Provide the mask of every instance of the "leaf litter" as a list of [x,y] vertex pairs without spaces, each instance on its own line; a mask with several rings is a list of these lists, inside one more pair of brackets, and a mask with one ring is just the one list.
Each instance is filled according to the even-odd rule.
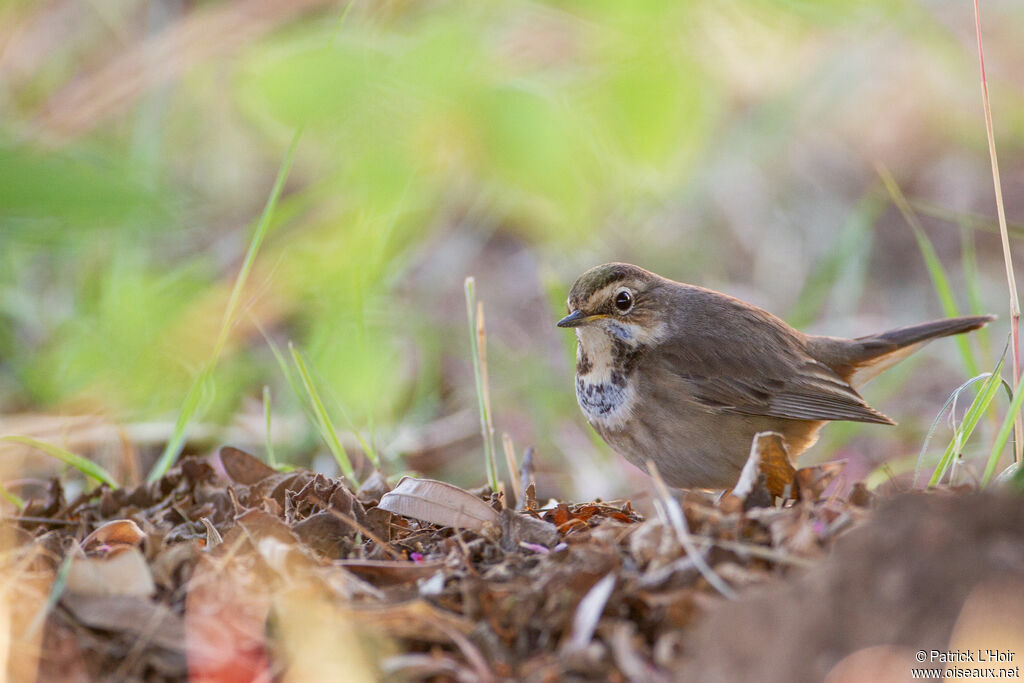
[[[873,494],[856,485],[844,499],[827,493],[842,464],[794,469],[777,434],[757,437],[749,461],[735,489],[720,498],[694,491],[673,497],[654,474],[656,514],[645,519],[626,501],[539,504],[526,475],[518,502],[486,489],[471,492],[443,482],[405,477],[392,490],[378,473],[354,490],[347,480],[300,469],[281,473],[241,450],[227,447],[211,458],[186,457],[163,478],[131,489],[98,488],[68,501],[57,479],[4,526],[4,580],[0,596],[13,636],[6,670],[18,680],[199,680],[210,681],[338,679],[471,680],[815,680],[856,650],[883,642],[855,622],[857,592],[871,586],[873,562],[902,567],[908,577],[921,562],[904,549],[917,536],[938,533],[921,514],[953,497],[940,493],[895,496],[899,524],[875,518]],[[999,496],[969,496],[988,535],[1024,541],[1022,514]],[[765,614],[806,633],[802,642],[826,641],[816,657],[798,658]],[[837,537],[859,538],[876,526],[890,542],[884,548],[844,541],[830,554]],[[949,639],[958,610],[955,605],[933,619],[929,633]],[[1000,560],[1024,579],[1024,552],[1004,550]],[[891,609],[872,608],[889,617],[889,638],[914,645],[910,629],[894,629]],[[965,601],[972,573],[966,565],[951,579]],[[851,602],[845,624],[837,626],[829,605]]]

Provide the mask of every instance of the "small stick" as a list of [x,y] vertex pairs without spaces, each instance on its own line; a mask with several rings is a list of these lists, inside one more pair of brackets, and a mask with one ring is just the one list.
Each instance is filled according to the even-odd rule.
[[520,466],[519,473],[519,488],[523,495],[518,500],[518,510],[525,510],[529,502],[527,493],[530,491],[530,487],[533,486],[535,491],[533,458],[534,450],[532,446],[528,446],[525,450],[523,460]]
[[677,500],[672,497],[654,462],[648,459],[647,464],[648,472],[652,478],[658,495],[654,502],[664,522],[673,528],[680,543],[686,551],[687,555],[693,558],[694,565],[709,583],[725,597],[731,600],[737,599],[737,594],[710,566],[697,548],[688,529],[685,516]]

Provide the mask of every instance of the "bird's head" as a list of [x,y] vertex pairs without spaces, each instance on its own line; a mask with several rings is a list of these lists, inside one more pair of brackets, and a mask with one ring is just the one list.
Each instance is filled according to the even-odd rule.
[[664,328],[663,315],[666,305],[661,295],[666,280],[655,274],[633,265],[622,263],[608,263],[591,268],[578,277],[571,289],[567,301],[568,314],[557,323],[560,328],[601,329],[609,335],[632,346],[656,341]]

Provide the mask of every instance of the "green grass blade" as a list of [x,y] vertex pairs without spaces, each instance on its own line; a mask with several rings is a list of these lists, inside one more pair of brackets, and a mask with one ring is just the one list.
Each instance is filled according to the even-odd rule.
[[[337,409],[340,413],[347,427],[352,433],[358,442],[364,454],[370,461],[377,470],[381,470],[381,462],[375,445],[365,439],[340,401],[328,390],[328,395]],[[372,417],[370,417],[368,427],[371,432],[371,440],[373,431]]]
[[924,464],[924,459],[929,445],[946,411],[950,409],[957,400],[960,393],[976,383],[987,380],[991,375],[990,373],[986,373],[973,377],[960,385],[957,389],[952,392],[935,416],[930,425],[916,460],[913,479],[912,486],[916,488],[918,484],[921,470]]
[[[941,304],[945,315],[949,317],[958,317],[960,313],[949,279],[931,242],[898,185],[886,167],[878,165],[876,169],[890,196],[912,231]],[[980,374],[980,366],[965,335],[958,335],[954,338],[968,373],[973,376]]]
[[[320,432],[320,421],[313,400],[305,389],[305,382],[301,377],[297,379],[290,365],[277,345],[256,321],[256,326],[267,343],[289,384],[292,388],[309,420]],[[339,402],[335,400],[335,404],[341,413],[348,427],[373,465],[380,471],[380,460],[376,450],[366,441],[355,427],[354,423]],[[326,408],[323,414],[326,418]],[[327,418],[327,424],[332,424]]]
[[987,486],[993,475],[1000,456],[1008,440],[1010,434],[1014,429],[1015,419],[1019,412],[1024,401],[1024,376],[1013,390],[1013,397],[1008,410],[998,432],[990,452],[985,470],[982,479],[982,485]]
[[197,377],[187,395],[175,424],[175,429],[164,450],[148,476],[148,481],[154,481],[165,475],[180,454],[185,442],[188,425],[196,413],[204,387],[211,382],[213,373],[231,331],[242,293],[257,254],[270,225],[272,217],[292,165],[297,147],[304,129],[299,128],[294,134],[280,166],[272,189],[256,226],[241,268],[236,279],[224,314],[216,343],[210,360]]
[[149,472],[148,481],[155,481],[166,474],[183,449],[187,433],[187,426],[198,411],[203,395],[209,391],[209,386],[212,381],[212,366],[208,363],[200,372],[187,393],[176,421],[174,430],[160,457]]
[[0,442],[18,443],[32,447],[42,451],[79,471],[84,475],[98,482],[103,483],[113,489],[117,489],[118,485],[110,473],[103,467],[83,457],[63,449],[57,446],[28,437],[20,436],[5,436],[0,438]]
[[[970,312],[973,315],[982,315],[987,312],[983,304],[980,288],[980,280],[977,263],[974,232],[961,222],[961,243],[962,265]],[[990,342],[990,329],[988,325],[974,332],[974,336],[978,346],[982,351],[982,361],[986,367],[991,365]]]
[[304,391],[299,380],[295,377],[290,364],[286,359],[278,346],[269,336],[257,322],[256,325],[274,356],[282,372],[295,394],[300,400],[300,405],[305,412],[310,420],[315,423],[315,418],[310,408]]
[[289,343],[289,349],[314,415],[322,438],[337,462],[343,474],[358,486],[353,467],[346,451],[340,441],[327,413],[322,400],[314,384],[306,364],[301,354],[293,344]]
[[26,630],[26,634],[31,638],[44,626],[47,617],[53,610],[66,588],[71,566],[75,556],[70,551],[65,556],[57,572],[45,602],[40,608]]
[[[872,242],[872,228],[886,204],[876,193],[868,193],[856,206],[840,228],[834,245],[809,275],[796,302],[786,316],[786,321],[800,330],[817,320],[821,312],[836,292],[844,286],[852,293],[863,289],[863,273],[859,263],[864,261]],[[575,338],[570,334],[568,338],[575,342]],[[560,297],[565,293],[559,291]]]
[[952,463],[954,456],[968,441],[975,428],[994,398],[1002,383],[1002,379],[1000,375],[1003,365],[1002,359],[996,369],[985,381],[968,410],[959,428],[954,434],[929,482],[929,486],[934,486],[938,484]]
[[262,394],[264,411],[265,425],[265,447],[268,463],[272,467],[276,469],[278,465],[272,443],[272,421],[271,398],[271,391],[269,385],[264,385]]
[[24,509],[26,503],[25,500],[10,491],[0,482],[0,495],[11,503],[20,511]]

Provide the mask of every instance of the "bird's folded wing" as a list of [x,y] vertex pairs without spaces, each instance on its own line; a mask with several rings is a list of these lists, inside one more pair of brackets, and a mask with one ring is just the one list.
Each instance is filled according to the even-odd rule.
[[677,390],[685,393],[693,400],[713,411],[803,420],[843,420],[887,424],[895,424],[890,418],[870,407],[858,393],[829,368],[807,356],[792,352],[783,356],[777,355],[771,367],[759,366],[757,356],[731,357],[719,346],[713,359],[695,358],[692,353],[664,355],[663,359],[663,373],[672,378]]

